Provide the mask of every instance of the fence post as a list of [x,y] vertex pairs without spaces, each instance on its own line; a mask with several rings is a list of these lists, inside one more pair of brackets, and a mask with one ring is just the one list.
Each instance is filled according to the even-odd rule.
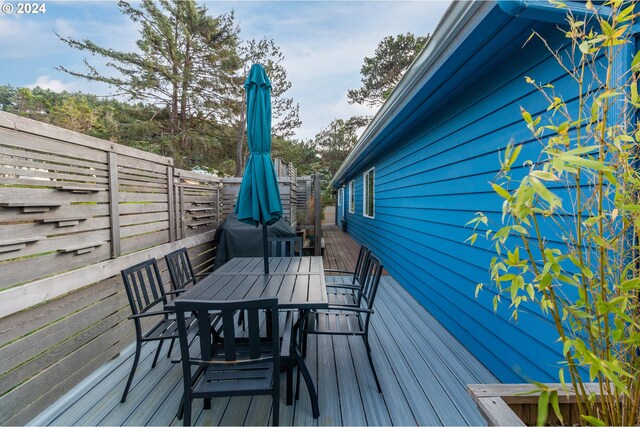
[[221,217],[220,219],[221,212],[220,197],[221,189],[220,187],[224,184],[218,183],[218,185],[216,189],[216,227],[220,225],[220,223]]
[[120,256],[121,252],[119,213],[119,196],[118,173],[118,169],[117,154],[113,152],[108,152],[108,175],[109,197],[109,210],[110,220],[111,242],[111,257],[116,258]]
[[321,213],[322,209],[321,204],[320,173],[316,171],[314,174],[314,223],[315,230],[314,255],[319,256],[321,255],[321,245],[322,241],[321,224]]
[[186,229],[184,199],[184,187],[180,184],[177,189],[178,191],[179,214],[180,222],[181,238],[187,237]]
[[167,166],[167,179],[168,209],[169,231],[169,241],[172,242],[176,240],[176,225],[175,221],[174,198],[174,171],[171,166]]

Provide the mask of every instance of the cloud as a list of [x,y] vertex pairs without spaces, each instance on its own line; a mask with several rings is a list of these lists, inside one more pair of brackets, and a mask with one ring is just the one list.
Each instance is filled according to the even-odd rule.
[[[296,132],[299,138],[311,138],[335,118],[346,119],[353,115],[370,113],[366,107],[348,104],[346,100],[346,91],[360,87],[360,69],[364,56],[372,56],[379,41],[386,36],[409,32],[420,36],[432,32],[450,2],[439,1],[211,1],[204,1],[212,16],[235,10],[243,39],[270,37],[281,47],[286,59],[284,63],[293,86],[288,95],[300,104],[300,115],[304,126]],[[88,38],[100,45],[123,51],[137,51],[135,42],[139,37],[139,26],[120,13],[115,2],[82,1],[53,2],[45,16],[31,17],[12,15],[0,15],[0,84],[39,86],[57,90],[71,90],[106,95],[112,91],[105,85],[73,78],[55,69],[59,64],[76,71],[84,71],[82,60],[86,58],[101,71],[105,71],[104,60],[87,52],[81,52],[70,48],[55,37],[54,30],[63,36],[81,39]]]
[[357,1],[350,2],[251,2],[246,4],[229,2],[216,3],[216,9],[210,12],[219,14],[233,7],[242,30],[241,37],[246,38],[272,38],[281,48],[285,56],[284,62],[292,87],[288,95],[300,104],[300,114],[303,125],[297,132],[299,138],[310,138],[336,118],[347,119],[353,115],[374,113],[366,107],[348,104],[346,100],[346,91],[360,87],[360,70],[364,57],[373,55],[378,43],[386,36],[409,32],[418,35],[432,33],[450,1]]
[[52,79],[47,75],[43,75],[38,77],[34,83],[27,85],[27,87],[32,88],[39,87],[43,89],[47,89],[51,90],[55,92],[72,91],[76,88],[74,82],[66,83],[61,80],[56,79]]

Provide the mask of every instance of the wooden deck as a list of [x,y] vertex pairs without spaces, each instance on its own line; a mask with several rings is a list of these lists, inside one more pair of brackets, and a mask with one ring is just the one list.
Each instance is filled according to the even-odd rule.
[[[362,340],[356,337],[310,337],[307,362],[318,391],[321,415],[319,419],[313,420],[307,392],[303,381],[300,399],[287,407],[284,401],[284,378],[282,384],[280,416],[282,425],[479,425],[485,423],[465,389],[466,384],[498,382],[489,372],[390,276],[383,276],[372,322],[372,353],[383,390],[382,394],[378,393],[367,362],[366,352]],[[126,404],[119,403],[132,358],[133,346],[97,371],[32,421],[34,425],[181,425],[175,416],[181,396],[181,365],[172,364],[165,357],[152,371],[150,367],[155,346],[144,345],[143,356]],[[271,397],[213,399],[211,410],[203,410],[202,399],[194,402],[194,424],[199,425],[267,425],[271,422]],[[325,258],[327,268],[352,268],[359,247],[339,231],[326,230],[327,250]],[[342,281],[341,277],[331,276],[326,281]]]
[[323,256],[324,267],[327,269],[334,269],[352,271],[355,269],[355,265],[360,247],[356,242],[351,239],[348,235],[344,233],[335,225],[322,225],[322,232],[325,241],[325,250]]

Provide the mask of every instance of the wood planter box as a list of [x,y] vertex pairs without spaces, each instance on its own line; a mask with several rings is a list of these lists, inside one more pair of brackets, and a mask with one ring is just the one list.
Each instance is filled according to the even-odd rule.
[[[489,426],[535,426],[537,419],[537,405],[539,393],[531,393],[537,386],[530,384],[470,384],[468,388],[468,392],[474,400]],[[582,425],[579,415],[576,396],[571,385],[567,385],[568,394],[562,388],[562,384],[548,384],[550,388],[554,388],[558,390],[560,412],[562,413],[564,425]],[[547,425],[557,425],[561,424],[550,405],[549,407]],[[589,383],[584,386],[599,397],[599,384]]]

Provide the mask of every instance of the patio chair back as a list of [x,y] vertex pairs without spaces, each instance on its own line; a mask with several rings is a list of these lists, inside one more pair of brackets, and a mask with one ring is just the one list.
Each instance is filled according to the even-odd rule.
[[362,280],[361,285],[361,293],[360,291],[361,298],[366,304],[368,309],[372,309],[377,292],[383,268],[378,258],[369,252],[366,262],[364,263]]
[[165,256],[166,263],[169,271],[173,290],[176,291],[195,284],[197,279],[195,274],[186,248],[181,248]]
[[294,236],[296,237],[275,237],[269,238],[269,256],[274,257],[291,257],[302,256],[303,241],[300,237]]
[[[128,268],[121,271],[122,277],[132,313],[130,317],[134,322],[136,337],[136,349],[132,367],[120,402],[125,403],[140,358],[142,342],[158,341],[158,346],[152,364],[152,368],[156,366],[163,342],[167,340],[171,340],[168,356],[170,354],[174,341],[177,337],[176,321],[168,316],[169,312],[163,309],[167,301],[166,294],[162,282],[159,269],[155,259],[151,259]],[[144,323],[147,330],[143,331],[142,318],[157,320],[154,324]]]
[[[175,300],[184,382],[184,424],[189,426],[191,414],[191,401],[195,398],[208,399],[212,397],[273,394],[273,425],[277,425],[279,420],[280,352],[278,298],[232,301]],[[185,320],[189,313],[194,313],[198,323],[197,330],[200,346],[200,355],[196,356],[189,353],[190,338],[187,333],[188,326]],[[211,325],[208,320],[211,313],[220,313],[222,317],[222,338],[212,338]],[[246,331],[238,331],[236,327],[235,314],[239,311],[245,311]],[[260,329],[261,320],[266,319],[271,322],[270,326],[271,334],[261,338]],[[191,374],[195,365],[195,374]]]
[[356,281],[361,284],[362,284],[364,273],[366,269],[366,265],[370,252],[369,248],[362,244],[361,246],[355,267],[354,274],[353,273],[352,283],[356,285]]
[[361,287],[358,292],[358,302],[365,300],[366,308],[359,306],[333,305],[327,310],[315,310],[311,312],[308,318],[303,335],[303,355],[306,347],[307,335],[311,334],[322,335],[336,335],[359,336],[363,338],[367,351],[368,359],[376,384],[378,391],[381,392],[381,388],[371,356],[371,349],[368,334],[371,316],[374,312],[373,307],[383,268],[378,258],[369,252],[364,263]]
[[150,260],[137,264],[121,271],[121,273],[131,309],[134,315],[148,311],[154,306],[159,304],[163,305],[167,303],[167,300],[160,273],[157,263],[155,259]]

